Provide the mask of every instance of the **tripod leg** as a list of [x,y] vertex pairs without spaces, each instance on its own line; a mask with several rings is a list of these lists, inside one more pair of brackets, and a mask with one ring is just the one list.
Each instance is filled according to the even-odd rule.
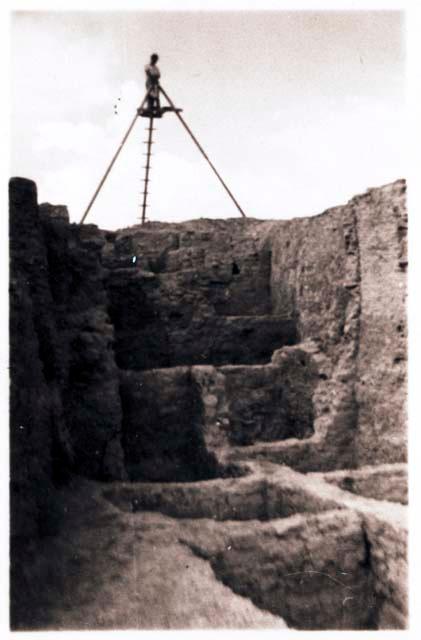
[[[88,205],[80,222],[81,225],[86,218],[100,191],[113,166],[125,143],[130,133],[133,128],[139,113],[136,113],[124,137],[112,159],[96,190],[91,199]],[[147,100],[149,95],[149,90],[143,100],[139,109],[140,111],[145,104]]]
[[159,87],[160,91],[161,91],[174,111],[174,112],[204,157],[230,197],[243,217],[247,217],[237,201],[225,183],[210,160],[202,147],[184,120],[177,110],[174,104],[165,91],[160,85]]

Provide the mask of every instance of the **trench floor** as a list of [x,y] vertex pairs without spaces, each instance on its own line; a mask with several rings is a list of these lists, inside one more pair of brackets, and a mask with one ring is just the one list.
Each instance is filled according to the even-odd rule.
[[62,630],[216,628],[283,628],[287,626],[281,618],[258,608],[249,599],[236,594],[217,579],[208,561],[193,553],[181,540],[188,524],[158,513],[145,512],[131,513],[121,511],[101,496],[103,485],[76,478],[71,486],[62,491],[63,525],[60,535],[45,539],[42,548],[25,550],[29,554],[37,553],[39,560],[28,584],[32,584],[33,592],[27,593],[24,580],[22,598],[27,604],[19,614],[21,622],[18,630]]
[[[25,547],[13,549],[14,557],[19,557],[20,575],[14,578],[12,628],[18,630],[192,629],[321,628],[376,628],[378,614],[383,628],[405,628],[405,606],[405,491],[396,492],[403,469],[383,468],[305,475],[266,462],[249,464],[251,473],[243,477],[180,485],[158,486],[101,483],[75,477],[58,495],[63,519],[56,534],[43,539],[36,548],[29,539]],[[364,482],[375,473],[389,480],[395,488],[394,502],[358,495],[335,486],[349,476]],[[148,505],[162,511],[138,510],[133,497],[155,497],[159,501],[149,500]],[[177,508],[164,515],[166,494]],[[267,518],[258,519],[262,500]],[[238,504],[247,505],[247,509],[237,513]],[[360,485],[364,492],[372,486]]]

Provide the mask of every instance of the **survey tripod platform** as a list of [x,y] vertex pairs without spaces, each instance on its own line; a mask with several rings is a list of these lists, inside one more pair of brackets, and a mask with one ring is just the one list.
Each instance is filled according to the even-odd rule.
[[143,168],[145,173],[143,178],[144,188],[142,195],[141,212],[141,224],[145,224],[146,220],[146,210],[148,207],[147,201],[149,190],[152,149],[154,125],[154,120],[161,118],[166,114],[173,113],[181,123],[207,162],[229,196],[242,216],[247,217],[225,182],[220,175],[181,114],[183,110],[175,106],[173,102],[161,85],[158,82],[155,86],[166,100],[168,105],[163,107],[159,106],[152,108],[149,106],[145,109],[150,94],[153,89],[152,87],[148,90],[141,104],[136,111],[133,119],[103,176],[88,205],[79,223],[83,224],[97,197],[130,134],[133,129],[138,117],[145,118],[149,120],[147,132],[147,138],[144,142],[146,145],[146,162]]

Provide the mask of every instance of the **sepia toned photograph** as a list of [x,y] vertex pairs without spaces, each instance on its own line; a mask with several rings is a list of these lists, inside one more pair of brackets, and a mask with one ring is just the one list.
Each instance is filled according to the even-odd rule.
[[15,9],[10,12],[11,150],[9,181],[9,435],[10,473],[9,554],[10,558],[9,629],[15,631],[227,630],[382,631],[408,629],[407,336],[407,193],[405,119],[407,14],[404,9],[332,9],[256,8],[156,9],[139,6],[129,10]]

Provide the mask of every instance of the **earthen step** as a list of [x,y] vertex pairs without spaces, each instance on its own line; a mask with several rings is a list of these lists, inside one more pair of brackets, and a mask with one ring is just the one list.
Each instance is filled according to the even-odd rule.
[[224,472],[218,461],[218,451],[225,447],[250,445],[257,442],[280,441],[289,438],[309,438],[313,432],[313,413],[312,394],[317,375],[302,350],[289,348],[280,364],[224,366],[216,367],[207,365],[183,366],[135,372],[122,371],[120,388],[122,401],[125,456],[130,478],[160,481],[189,481],[214,478]]
[[281,316],[264,315],[260,316],[216,316],[193,318],[187,325],[181,318],[179,323],[175,318],[164,323],[155,317],[142,327],[137,326],[129,327],[124,331],[117,332],[115,348],[117,361],[120,368],[140,370],[184,365],[211,364],[219,366],[226,364],[250,364],[269,363],[274,351],[282,346],[295,344],[298,339],[295,320]]

